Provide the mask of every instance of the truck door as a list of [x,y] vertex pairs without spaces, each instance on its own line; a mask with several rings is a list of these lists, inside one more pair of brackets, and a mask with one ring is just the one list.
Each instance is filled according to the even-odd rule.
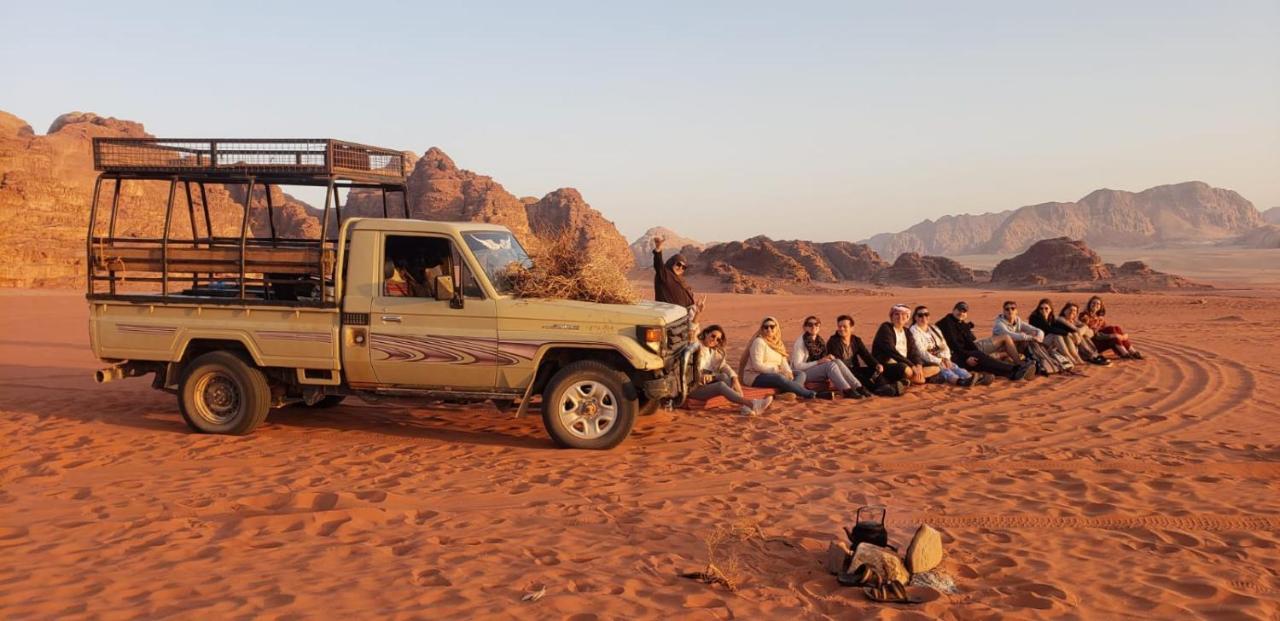
[[[368,347],[371,365],[379,384],[415,388],[492,391],[497,379],[497,326],[495,301],[486,298],[475,282],[469,265],[450,238],[438,235],[383,234],[383,270],[370,312]],[[450,300],[447,289],[452,282],[455,264],[460,266],[464,296],[461,309]]]

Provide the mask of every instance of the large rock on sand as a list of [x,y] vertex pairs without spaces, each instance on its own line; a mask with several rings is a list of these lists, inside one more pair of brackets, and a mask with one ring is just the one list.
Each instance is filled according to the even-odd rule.
[[917,530],[905,552],[905,568],[913,574],[929,571],[941,564],[943,553],[942,539],[939,531],[923,523]]

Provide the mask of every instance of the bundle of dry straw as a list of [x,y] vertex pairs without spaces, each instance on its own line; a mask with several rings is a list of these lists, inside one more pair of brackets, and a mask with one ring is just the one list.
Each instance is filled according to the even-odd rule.
[[574,235],[562,234],[532,254],[533,266],[528,268],[514,264],[503,272],[519,297],[563,299],[612,304],[633,304],[639,299],[622,270],[602,256],[592,256]]

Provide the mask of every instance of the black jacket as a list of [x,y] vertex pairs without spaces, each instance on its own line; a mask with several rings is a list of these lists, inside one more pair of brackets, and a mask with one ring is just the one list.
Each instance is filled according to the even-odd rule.
[[967,357],[967,353],[979,350],[976,344],[976,338],[973,332],[974,323],[966,321],[962,322],[953,315],[949,313],[935,323],[935,324],[942,333],[952,354],[953,361],[958,361]]
[[885,322],[880,325],[873,339],[872,352],[874,358],[883,365],[894,364],[912,365],[918,363],[920,357],[914,341],[910,334],[905,334],[908,352],[904,358],[895,348],[896,332],[891,322]]
[[656,301],[680,305],[686,307],[693,306],[695,301],[692,293],[683,279],[676,275],[671,267],[680,255],[674,255],[664,264],[661,251],[655,249],[653,253],[654,283],[655,297]]
[[838,334],[833,334],[827,341],[827,352],[841,361],[851,370],[856,370],[861,367],[865,367],[874,370],[877,363],[863,341],[856,335],[851,335],[851,341],[847,352]]
[[1029,322],[1031,325],[1042,330],[1047,334],[1055,334],[1063,336],[1076,332],[1074,328],[1069,327],[1059,322],[1052,316],[1047,319],[1038,311],[1032,313]]

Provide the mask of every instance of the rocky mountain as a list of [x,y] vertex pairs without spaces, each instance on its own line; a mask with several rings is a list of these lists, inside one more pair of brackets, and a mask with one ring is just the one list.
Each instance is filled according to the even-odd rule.
[[1009,210],[996,213],[948,215],[935,220],[926,220],[898,233],[881,233],[861,242],[869,246],[883,257],[896,257],[903,253],[910,252],[925,255],[952,255],[965,254],[987,242],[993,232],[1014,210]]
[[[142,124],[76,111],[57,117],[45,135],[37,135],[25,121],[0,111],[0,257],[0,286],[21,287],[67,286],[83,284],[85,272],[84,257],[85,230],[96,172],[93,168],[91,146],[92,137],[148,137]],[[122,185],[120,213],[116,235],[126,237],[159,237],[163,228],[163,215],[168,196],[168,186],[162,182],[127,182]],[[244,187],[210,185],[206,187],[213,233],[220,236],[238,236],[243,212],[238,200],[243,198]],[[318,229],[302,203],[284,193],[275,193],[278,232],[293,237]],[[265,235],[269,227],[265,214],[265,196],[260,188],[251,206],[250,225],[256,234]],[[184,200],[176,210],[171,232],[175,239],[191,239],[192,232]],[[198,234],[205,235],[203,218],[197,217]],[[105,196],[101,205],[110,204]],[[108,183],[103,192],[111,192]]]
[[697,268],[712,274],[712,266],[719,262],[736,269],[744,275],[779,279],[792,283],[855,281],[870,282],[889,265],[867,246],[848,242],[774,241],[762,235],[745,240],[711,245],[700,251],[687,247],[682,251]]
[[1104,263],[1100,256],[1082,240],[1073,240],[1067,236],[1037,241],[1024,252],[1012,258],[1001,261],[992,272],[991,283],[998,285],[1017,287],[1040,287],[1052,285],[1083,290],[1126,290],[1179,288],[1197,286],[1184,278],[1156,271],[1140,261],[1129,261],[1120,266]]
[[696,250],[702,250],[707,245],[699,241],[685,237],[668,228],[659,226],[651,228],[630,244],[630,250],[634,258],[635,266],[644,268],[650,265],[652,251],[654,246],[653,241],[655,237],[662,237],[664,241],[664,252],[678,252],[687,247],[691,247]]
[[1232,190],[1211,187],[1203,182],[1193,181],[1151,188],[1137,193],[1105,189],[1095,191],[1075,202],[1053,202],[1027,206],[1012,211],[977,215],[948,216],[935,221],[927,220],[899,233],[878,235],[865,241],[887,257],[902,252],[945,254],[1005,254],[1024,250],[1037,240],[1064,235],[1098,246],[1131,245],[1158,245],[1181,242],[1228,240],[1248,232],[1263,222],[1261,216],[1251,203]]
[[[536,251],[543,241],[562,234],[577,235],[582,244],[594,252],[605,253],[624,270],[631,268],[633,259],[626,242],[613,223],[587,204],[578,191],[572,188],[563,188],[550,193],[540,199],[516,197],[490,177],[460,168],[439,148],[431,147],[417,160],[406,182],[412,217],[432,220],[485,222],[504,225],[510,229],[530,251]],[[345,215],[382,216],[381,193],[377,191],[351,191],[343,208]]]
[[1280,225],[1280,207],[1272,207],[1262,212],[1261,215],[1264,222],[1270,224],[1275,224]]
[[1234,240],[1236,244],[1251,248],[1258,248],[1269,249],[1280,248],[1280,225],[1274,224],[1264,224],[1254,229]]
[[978,281],[974,271],[949,258],[934,256],[923,256],[914,252],[899,254],[893,265],[881,272],[876,279],[880,283],[914,287],[930,287],[972,284]]
[[[93,169],[91,142],[93,137],[149,137],[142,124],[83,112],[72,112],[56,118],[45,135],[36,134],[27,122],[0,110],[0,258],[0,287],[58,287],[83,285],[85,227],[96,173]],[[539,199],[519,200],[489,177],[459,169],[441,150],[432,148],[420,158],[409,154],[415,163],[407,184],[414,217],[491,222],[507,225],[532,249],[550,235],[575,234],[591,251],[604,253],[625,269],[633,263],[629,248],[615,226],[588,205],[577,191],[566,187]],[[122,187],[117,236],[160,237],[169,187],[162,182],[125,182]],[[277,234],[286,237],[317,239],[320,231],[319,211],[275,187],[272,191]],[[206,185],[212,229],[216,236],[238,236],[243,214],[244,186]],[[353,190],[343,203],[343,215],[382,216],[381,193]],[[265,237],[269,230],[264,189],[256,187],[250,209],[250,227],[254,236]],[[191,225],[181,187],[171,233],[174,239],[191,239]],[[197,216],[197,235],[205,236],[203,217]],[[398,215],[401,206],[392,202],[392,216]]]

